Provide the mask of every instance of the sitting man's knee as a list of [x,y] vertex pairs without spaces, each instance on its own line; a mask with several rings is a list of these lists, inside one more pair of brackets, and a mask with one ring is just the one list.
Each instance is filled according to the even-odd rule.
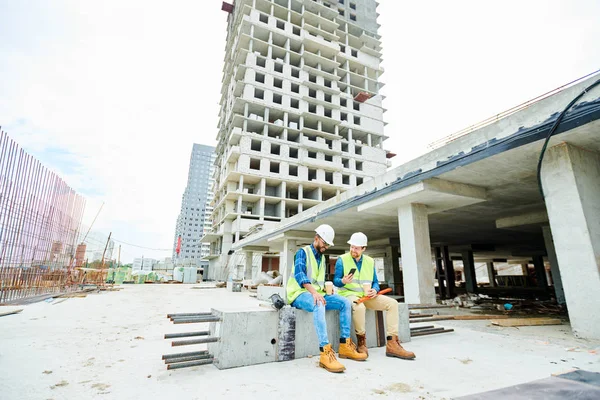
[[353,311],[365,312],[366,308],[363,302],[359,304],[352,304],[352,307]]

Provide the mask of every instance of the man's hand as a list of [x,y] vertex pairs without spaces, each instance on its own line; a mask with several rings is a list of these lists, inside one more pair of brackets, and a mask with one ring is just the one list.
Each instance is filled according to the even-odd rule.
[[354,274],[347,274],[349,275],[345,275],[342,279],[342,283],[347,284],[351,282],[352,282]]
[[373,298],[377,295],[377,291],[374,289],[369,289],[369,290],[366,294],[367,297],[372,298]]
[[326,305],[326,301],[324,297],[320,294],[316,292],[310,294],[312,294],[314,300],[314,304],[318,306],[320,304],[322,304],[324,306]]

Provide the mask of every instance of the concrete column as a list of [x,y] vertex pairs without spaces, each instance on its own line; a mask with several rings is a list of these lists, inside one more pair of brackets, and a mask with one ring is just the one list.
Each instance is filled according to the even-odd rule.
[[433,304],[436,300],[434,288],[434,271],[432,267],[431,246],[430,241],[427,209],[425,205],[419,204],[409,204],[398,207],[398,216],[402,258],[403,275],[404,281],[405,302],[411,304]]
[[244,253],[246,257],[245,261],[245,264],[244,279],[252,279],[252,270],[253,264],[252,266],[253,256],[253,252],[248,251]]
[[559,267],[550,226],[543,226],[542,229],[543,234],[547,253],[551,268],[551,272],[552,280],[556,298],[558,304],[565,305],[566,301]]
[[537,255],[533,257],[533,262],[535,270],[536,275],[537,287],[547,290],[548,286],[548,283],[546,279],[546,273],[544,264],[542,256]]
[[467,250],[462,252],[462,257],[464,272],[466,287],[466,291],[469,293],[477,293],[477,284],[475,267],[474,262],[473,251]]
[[493,262],[487,262],[487,268],[490,285],[492,287],[497,287],[497,284],[495,280],[496,274]]
[[444,269],[446,274],[447,283],[446,292],[448,298],[455,298],[455,274],[453,262],[451,259],[449,250],[448,246],[444,246],[442,250],[443,250]]
[[387,246],[385,250],[384,265],[384,279],[388,286],[392,288],[395,294],[400,294],[399,290],[398,290],[401,286],[402,278],[402,274],[399,267],[399,255],[397,246]]
[[600,262],[600,155],[580,149],[562,142],[547,151],[542,168],[542,180],[550,225],[553,237],[572,328],[576,336],[589,339],[600,339],[600,313],[596,312],[600,307]]
[[220,258],[221,262],[220,265],[216,266],[214,273],[214,280],[227,280],[228,276],[227,263],[231,256],[228,253],[232,247],[232,243],[233,235],[231,234],[232,230],[232,221],[226,220],[224,223],[224,231],[225,233],[222,238],[221,256]]
[[294,261],[294,257],[296,250],[296,240],[285,239],[283,243],[283,247],[280,253],[280,261],[279,270],[283,275],[283,285],[285,290],[287,287],[287,282],[291,274],[292,269]]
[[438,284],[438,288],[440,299],[446,299],[446,293],[444,285],[445,275],[443,267],[443,261],[440,247],[435,247],[435,260],[437,276]]

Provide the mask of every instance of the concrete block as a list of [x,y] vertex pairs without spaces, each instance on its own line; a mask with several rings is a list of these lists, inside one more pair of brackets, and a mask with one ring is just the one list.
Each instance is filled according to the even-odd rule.
[[285,302],[286,297],[285,294],[285,289],[282,287],[266,286],[262,285],[257,287],[257,299],[261,301],[270,301],[270,296],[274,294],[279,294]]
[[[294,308],[291,308],[295,311],[296,320],[295,353],[295,358],[303,358],[309,355],[320,355],[319,345],[313,321],[313,313],[308,312]],[[340,333],[339,324],[339,312],[335,310],[328,310],[326,313],[326,322],[329,341],[336,352],[338,350]]]
[[265,309],[264,311],[229,311],[223,312],[212,309],[212,313],[221,316],[222,320],[218,322],[212,322],[209,329],[211,336],[216,336],[221,339],[217,342],[208,344],[208,350],[215,357],[214,365],[220,369],[239,367],[277,361],[277,353],[279,313],[274,310]]
[[241,292],[241,288],[242,284],[241,282],[231,281],[227,281],[226,284],[226,290],[230,292]]

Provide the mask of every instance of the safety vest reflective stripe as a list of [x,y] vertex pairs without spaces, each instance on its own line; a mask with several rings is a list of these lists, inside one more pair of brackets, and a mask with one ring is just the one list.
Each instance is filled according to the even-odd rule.
[[[320,294],[324,294],[325,269],[324,266],[324,256],[322,256],[319,265],[309,244],[302,249],[305,252],[307,263],[306,267],[307,271],[307,276],[316,291]],[[295,278],[295,264],[292,268],[291,275],[287,281],[286,292],[288,303],[290,304],[301,294],[308,291],[308,290],[300,286]],[[316,277],[314,277],[314,266],[318,265],[316,272]]]
[[[374,273],[374,261],[370,256],[362,255],[362,262],[360,271],[356,271],[351,282],[346,284],[338,290],[338,294],[344,296],[354,296],[361,297],[365,295],[362,286],[363,283],[368,283],[372,285]],[[349,252],[341,256],[343,267],[343,275],[345,276],[349,274],[352,268],[356,268],[356,264]]]
[[[304,249],[306,253],[308,253],[306,258],[307,262],[307,276],[309,280],[313,286],[319,286],[319,288],[324,288],[324,273],[322,279],[322,280],[313,279],[312,274],[313,276],[313,265],[317,263],[312,250],[309,245],[308,249]],[[320,267],[322,267],[323,257],[322,255]],[[318,275],[319,275],[322,268],[318,268]]]

